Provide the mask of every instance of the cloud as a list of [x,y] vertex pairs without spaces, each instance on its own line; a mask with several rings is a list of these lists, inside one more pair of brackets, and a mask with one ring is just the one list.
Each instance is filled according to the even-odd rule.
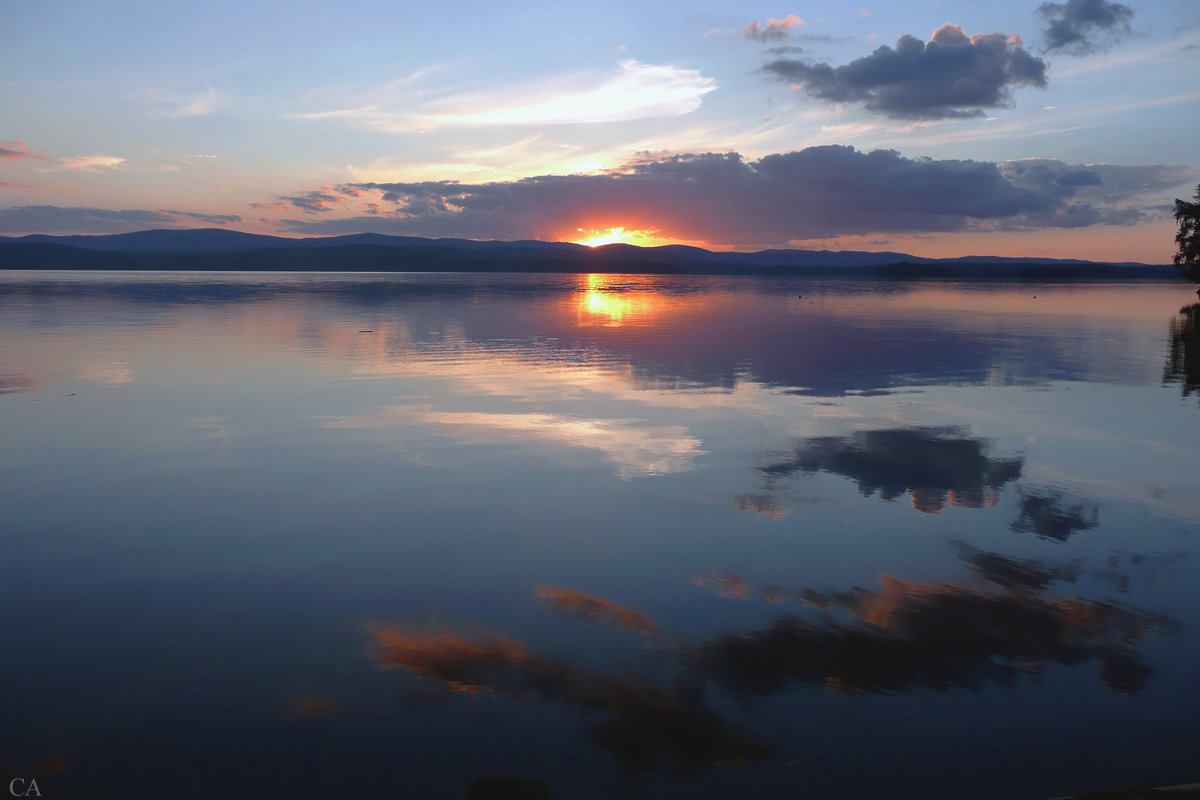
[[37,379],[27,373],[19,372],[0,372],[0,395],[12,393],[33,392],[39,391],[41,387]]
[[623,628],[646,634],[657,631],[657,625],[646,615],[620,605],[608,599],[583,593],[573,589],[539,584],[536,588],[538,597],[544,599],[550,607],[557,611],[579,617],[586,622],[604,624],[612,627]]
[[699,108],[703,96],[717,88],[716,81],[695,70],[666,65],[650,65],[631,59],[621,62],[616,74],[591,87],[570,87],[563,90],[544,89],[514,93],[509,100],[498,103],[488,103],[481,97],[464,104],[455,101],[442,111],[431,114],[427,119],[436,123],[473,126],[521,124],[530,125],[613,122],[639,119],[681,116]]
[[207,85],[203,91],[186,93],[150,88],[130,93],[129,98],[137,102],[146,104],[152,107],[150,114],[156,117],[171,119],[179,119],[187,117],[205,116],[214,112],[226,103],[226,96]]
[[1022,458],[1003,459],[990,456],[986,441],[966,435],[966,430],[959,428],[895,428],[879,430],[860,431],[849,437],[815,437],[802,442],[788,458],[760,469],[769,478],[785,477],[797,473],[811,474],[822,471],[845,476],[855,481],[863,494],[868,497],[878,491],[884,500],[891,501],[905,493],[909,494],[913,508],[924,513],[937,513],[947,505],[964,508],[979,508],[996,504],[1001,487],[1021,476]]
[[207,87],[203,93],[181,99],[176,108],[171,111],[167,112],[167,116],[177,118],[208,115],[221,106],[222,98],[212,87]]
[[85,363],[77,377],[87,381],[112,385],[121,385],[131,383],[136,379],[133,367],[127,361],[111,360]]
[[620,478],[678,473],[692,469],[694,458],[705,454],[698,439],[692,437],[686,427],[675,425],[647,425],[638,420],[587,418],[537,412],[521,413],[495,413],[460,411],[440,411],[429,407],[412,405],[397,405],[384,408],[370,415],[334,419],[324,423],[326,427],[349,428],[380,428],[415,423],[430,428],[435,426],[466,441],[504,441],[516,438],[531,440],[554,447],[579,448],[600,452],[613,466]]
[[1038,537],[1064,542],[1076,533],[1094,528],[1099,524],[1097,507],[1093,504],[1068,503],[1059,492],[1032,492],[1022,494],[1018,517],[1010,526],[1013,531],[1034,533]]
[[1052,564],[1036,560],[1011,557],[973,547],[962,541],[956,544],[960,557],[977,576],[1002,589],[1013,592],[1034,593],[1046,591],[1054,582],[1076,583],[1080,574],[1080,566],[1078,562],[1063,564]]
[[685,778],[696,777],[718,765],[768,760],[777,754],[770,745],[726,721],[704,702],[702,688],[681,680],[669,691],[648,681],[580,668],[568,662],[532,654],[522,641],[483,633],[469,638],[447,632],[428,634],[373,626],[375,662],[379,670],[402,669],[453,692],[466,695],[503,697],[515,700],[537,699],[545,703],[585,710],[600,718],[591,726],[590,741],[615,755],[625,768],[639,772],[666,770]]
[[126,162],[126,158],[106,155],[92,155],[68,158],[63,158],[58,165],[57,169],[68,169],[95,172],[111,169],[119,169]]
[[215,215],[181,211],[128,209],[124,210],[36,205],[5,208],[0,208],[0,233],[21,234],[33,233],[64,234],[84,233],[89,234],[121,233],[160,227],[172,227],[193,219],[213,224],[242,221],[238,215]]
[[717,82],[696,70],[668,65],[654,65],[628,59],[620,62],[615,72],[606,76],[574,75],[535,84],[478,94],[453,96],[412,109],[422,101],[417,97],[386,105],[374,102],[347,108],[296,115],[301,118],[317,119],[338,118],[362,120],[376,130],[407,132],[447,126],[475,127],[517,125],[547,125],[616,122],[680,116],[699,109],[704,95],[716,89]]
[[280,195],[274,201],[250,204],[252,208],[267,209],[293,209],[313,214],[327,212],[335,209],[349,200],[364,195],[367,191],[351,184],[332,185],[328,184],[320,189],[311,190],[293,195]]
[[377,214],[329,220],[289,219],[281,222],[289,231],[312,234],[371,232],[490,239],[562,239],[579,228],[603,230],[613,227],[661,233],[676,239],[740,246],[783,245],[795,241],[841,235],[1039,228],[1134,223],[1151,213],[1129,204],[1138,193],[1169,188],[1191,178],[1187,168],[1168,166],[1071,165],[1054,160],[1006,162],[912,159],[890,150],[861,152],[847,146],[827,145],[745,161],[738,153],[683,155],[646,160],[600,175],[543,175],[514,181],[469,184],[449,181],[352,183],[343,186],[370,191],[382,205]]
[[723,574],[708,576],[693,574],[688,576],[688,580],[694,585],[711,591],[721,597],[740,599],[746,599],[750,587],[741,579],[735,575]]
[[788,38],[791,27],[804,25],[806,21],[794,14],[790,14],[782,19],[769,19],[765,25],[760,26],[758,22],[753,22],[744,28],[744,34],[747,39],[765,42],[778,41]]
[[816,98],[836,103],[862,103],[867,110],[892,118],[926,120],[983,116],[982,109],[1011,106],[1011,90],[1019,86],[1046,87],[1046,64],[1023,49],[1019,36],[996,33],[967,35],[961,27],[947,23],[934,32],[928,44],[909,34],[899,38],[895,49],[883,45],[869,55],[840,66],[781,57],[766,64],[761,71],[779,80],[789,82]]
[[23,141],[0,141],[0,159],[33,159],[45,161],[50,161],[50,158],[44,155],[30,151],[27,146]]
[[769,494],[759,493],[744,493],[735,497],[733,503],[736,509],[743,512],[753,512],[770,518],[779,519],[786,517],[790,513],[789,509],[779,504],[778,500]]
[[1037,13],[1048,23],[1043,35],[1046,52],[1057,50],[1071,54],[1081,55],[1105,49],[1131,33],[1130,23],[1134,14],[1133,8],[1107,0],[1067,0],[1066,4],[1047,2],[1039,6]]
[[1135,224],[1145,220],[1151,212],[1127,204],[1130,199],[1147,193],[1160,191],[1185,179],[1195,171],[1164,165],[1070,165],[1054,159],[1022,159],[1000,163],[999,170],[1012,184],[1047,196],[1057,196],[1062,200],[1041,214],[1013,220],[1005,227],[1012,229],[1040,227],[1078,228],[1099,224]]
[[[1053,580],[1070,579],[1070,573],[1052,570],[1036,573],[1036,563],[995,557],[1010,564],[987,564],[975,550],[967,553],[992,571],[1003,568],[999,591],[942,584],[919,584],[881,575],[879,591],[860,588],[844,592],[770,590],[777,595],[801,598],[810,607],[824,610],[843,609],[854,622],[812,624],[797,616],[783,616],[767,629],[723,636],[692,650],[684,658],[696,671],[741,696],[778,694],[796,683],[820,686],[848,694],[907,692],[919,687],[942,691],[981,688],[989,683],[1010,684],[1024,671],[1035,671],[1047,664],[1077,665],[1087,661],[1098,661],[1100,679],[1117,694],[1135,694],[1154,672],[1132,646],[1152,630],[1174,635],[1179,623],[1155,614],[1096,601],[1045,594],[1042,590]],[[1022,574],[1022,580],[1009,581],[1012,569]]]
[[231,214],[208,214],[204,213],[175,210],[164,210],[163,213],[186,219],[192,219],[211,224],[221,225],[229,223],[240,223],[242,219],[241,215]]

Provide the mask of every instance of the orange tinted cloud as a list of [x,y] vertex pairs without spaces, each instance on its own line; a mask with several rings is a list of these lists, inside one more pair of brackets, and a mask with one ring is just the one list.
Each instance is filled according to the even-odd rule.
[[29,150],[26,144],[22,141],[0,141],[0,159],[33,159],[45,161],[51,161],[49,157]]
[[36,378],[28,374],[16,372],[10,372],[8,373],[0,373],[0,395],[9,393],[36,392],[41,388]]
[[727,722],[704,703],[702,691],[679,684],[667,691],[648,681],[581,669],[565,662],[529,655],[523,643],[486,634],[471,640],[451,634],[409,634],[394,629],[378,628],[371,630],[377,646],[376,662],[380,669],[402,668],[437,681],[452,692],[522,698],[532,696],[550,702],[604,713],[591,730],[591,741],[614,754],[626,768],[636,771],[663,769],[685,777],[695,776],[717,765],[737,766],[749,760],[760,761],[775,756],[774,748]]
[[735,576],[729,575],[719,575],[710,577],[693,574],[689,576],[689,581],[695,585],[709,590],[722,597],[741,599],[746,599],[749,589],[745,582]]
[[343,710],[342,706],[325,697],[308,695],[295,698],[288,705],[285,716],[289,718],[329,716],[339,713]]
[[380,650],[375,662],[382,669],[404,668],[419,675],[436,677],[456,673],[466,665],[479,662],[520,663],[528,658],[524,645],[518,641],[486,636],[477,641],[470,641],[448,633],[413,635],[386,628],[373,631]]
[[752,22],[744,28],[743,33],[747,39],[759,41],[777,41],[787,38],[791,27],[805,25],[805,20],[794,14],[790,14],[782,19],[770,19],[763,26],[756,22]]
[[536,589],[539,597],[545,599],[555,610],[577,616],[590,623],[599,623],[649,634],[657,630],[657,626],[650,618],[643,614],[624,607],[610,600],[600,597],[583,593],[573,589],[554,587],[539,583]]
[[791,512],[788,508],[781,506],[773,496],[765,494],[743,494],[734,497],[734,507],[738,510],[744,512],[752,512],[775,519],[781,519],[787,516]]

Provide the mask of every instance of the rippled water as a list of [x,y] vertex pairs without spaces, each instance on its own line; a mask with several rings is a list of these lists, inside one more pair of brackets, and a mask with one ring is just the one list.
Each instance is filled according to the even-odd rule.
[[0,777],[35,776],[44,797],[464,797],[473,779],[505,776],[545,782],[552,797],[1043,797],[1126,786],[1200,782],[1199,738],[1200,316],[1188,286],[887,283],[610,276],[510,276],[5,273],[0,275],[0,487],[5,655],[0,662]]

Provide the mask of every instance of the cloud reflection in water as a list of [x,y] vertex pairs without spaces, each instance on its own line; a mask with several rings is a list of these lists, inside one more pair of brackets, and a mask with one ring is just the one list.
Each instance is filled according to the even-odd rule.
[[842,475],[855,481],[863,494],[868,497],[878,491],[884,500],[891,501],[905,493],[910,495],[913,508],[924,513],[937,513],[946,507],[979,508],[996,504],[1001,487],[1020,476],[1024,459],[991,457],[985,440],[968,436],[965,427],[913,427],[860,431],[848,436],[812,437],[801,442],[789,457],[760,468],[769,480],[799,473],[827,472]]
[[680,681],[667,690],[645,680],[578,668],[563,661],[531,655],[522,642],[485,634],[470,639],[448,633],[412,634],[389,628],[372,629],[376,647],[375,662],[379,669],[404,669],[422,677],[431,678],[450,691],[470,695],[483,694],[516,699],[535,697],[545,702],[575,707],[604,715],[591,727],[591,741],[614,754],[625,768],[637,771],[665,769],[683,778],[694,777],[717,765],[735,765],[747,760],[760,761],[776,755],[773,747],[724,720],[706,705],[700,685]]
[[1039,491],[1021,494],[1019,515],[1010,526],[1013,531],[1033,533],[1039,537],[1064,542],[1076,533],[1095,528],[1099,523],[1098,509],[1094,504],[1070,503],[1060,493]]
[[538,597],[544,599],[550,607],[558,611],[572,615],[588,623],[599,623],[619,628],[625,628],[641,633],[651,633],[657,631],[657,625],[646,615],[620,605],[611,600],[572,589],[539,584],[536,588]]
[[[763,695],[781,692],[794,683],[821,686],[845,693],[893,693],[925,688],[941,691],[960,689],[980,690],[989,683],[1009,685],[1022,673],[1037,672],[1050,662],[1070,666],[1097,660],[1102,681],[1117,693],[1137,693],[1153,672],[1132,647],[1151,630],[1173,633],[1178,627],[1168,618],[1097,601],[1044,594],[1037,580],[1013,580],[1013,574],[1036,577],[1029,564],[1011,563],[1002,570],[994,562],[986,568],[1002,573],[1000,589],[913,583],[882,574],[878,591],[859,588],[845,592],[789,592],[809,606],[831,614],[840,608],[851,621],[838,623],[831,617],[818,624],[789,613],[765,628],[743,634],[728,634],[691,650],[684,658],[696,672],[739,694]],[[783,594],[775,588],[769,592],[777,599]]]
[[[688,779],[716,766],[771,759],[779,753],[773,744],[727,721],[705,697],[706,686],[716,685],[736,698],[775,695],[803,685],[844,694],[905,693],[919,689],[983,691],[988,685],[1010,686],[1021,676],[1039,673],[1050,663],[1070,667],[1096,663],[1101,682],[1117,694],[1136,694],[1154,673],[1135,648],[1152,631],[1173,636],[1182,626],[1166,616],[1097,600],[1053,594],[1050,587],[1079,580],[1079,564],[1056,565],[1005,556],[958,543],[958,555],[971,569],[971,578],[961,584],[912,582],[881,574],[878,589],[855,588],[847,591],[790,590],[768,585],[760,593],[774,604],[797,599],[821,615],[815,620],[787,612],[762,629],[722,635],[694,646],[672,646],[669,652],[680,674],[667,685],[634,674],[622,675],[578,667],[565,660],[536,655],[520,640],[494,634],[416,633],[385,626],[370,626],[376,666],[381,670],[402,669],[459,695],[538,700],[602,715],[590,728],[591,742],[615,755],[626,769],[637,771],[664,769]],[[597,621],[643,633],[659,629],[647,616],[597,596],[542,584],[536,590],[552,610],[567,612],[586,623]],[[709,579],[692,576],[692,582],[728,597],[746,598],[749,586],[732,575]]]
[[505,441],[511,439],[534,440],[552,445],[598,451],[615,467],[621,478],[682,472],[692,468],[694,457],[703,454],[699,440],[689,435],[688,428],[676,425],[648,425],[637,419],[590,419],[540,412],[454,412],[437,410],[427,405],[390,405],[370,414],[325,420],[323,426],[333,428],[378,428],[407,425],[438,428],[463,440],[481,442]]

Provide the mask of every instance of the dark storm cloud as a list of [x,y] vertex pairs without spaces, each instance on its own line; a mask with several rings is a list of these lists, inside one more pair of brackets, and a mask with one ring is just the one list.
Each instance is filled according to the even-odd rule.
[[869,110],[896,119],[941,119],[983,116],[982,109],[1009,106],[1014,86],[1046,86],[1046,64],[1023,49],[1019,37],[997,33],[968,35],[958,26],[947,24],[938,29],[927,43],[909,34],[900,38],[895,48],[881,46],[871,54],[841,66],[803,60],[780,58],[766,64],[761,70],[779,80],[799,85],[806,93],[818,99],[842,103],[861,103]]
[[828,145],[746,161],[738,153],[683,155],[639,162],[603,175],[536,176],[516,181],[479,184],[447,182],[348,184],[314,190],[326,198],[345,197],[348,191],[372,192],[382,203],[377,212],[348,219],[290,219],[282,223],[293,232],[315,234],[369,232],[492,239],[563,238],[580,226],[620,225],[627,229],[662,230],[672,237],[735,245],[784,244],[793,240],[855,234],[944,232],[1000,228],[1077,227],[1088,224],[1136,222],[1143,213],[1127,203],[1131,194],[1181,183],[1192,177],[1187,168],[1164,166],[1129,167],[1068,165],[1054,160],[996,163],[983,161],[912,159],[890,150],[862,152],[848,146]]
[[130,232],[155,227],[171,227],[196,219],[213,225],[242,221],[238,215],[215,215],[169,210],[128,209],[124,210],[40,205],[13,207],[0,209],[0,233],[47,233],[83,233],[98,234]]
[[1103,49],[1131,33],[1130,23],[1134,14],[1133,9],[1122,4],[1105,0],[1067,0],[1066,3],[1043,3],[1038,9],[1038,13],[1048,25],[1043,33],[1046,52],[1057,50],[1074,54],[1084,54]]

